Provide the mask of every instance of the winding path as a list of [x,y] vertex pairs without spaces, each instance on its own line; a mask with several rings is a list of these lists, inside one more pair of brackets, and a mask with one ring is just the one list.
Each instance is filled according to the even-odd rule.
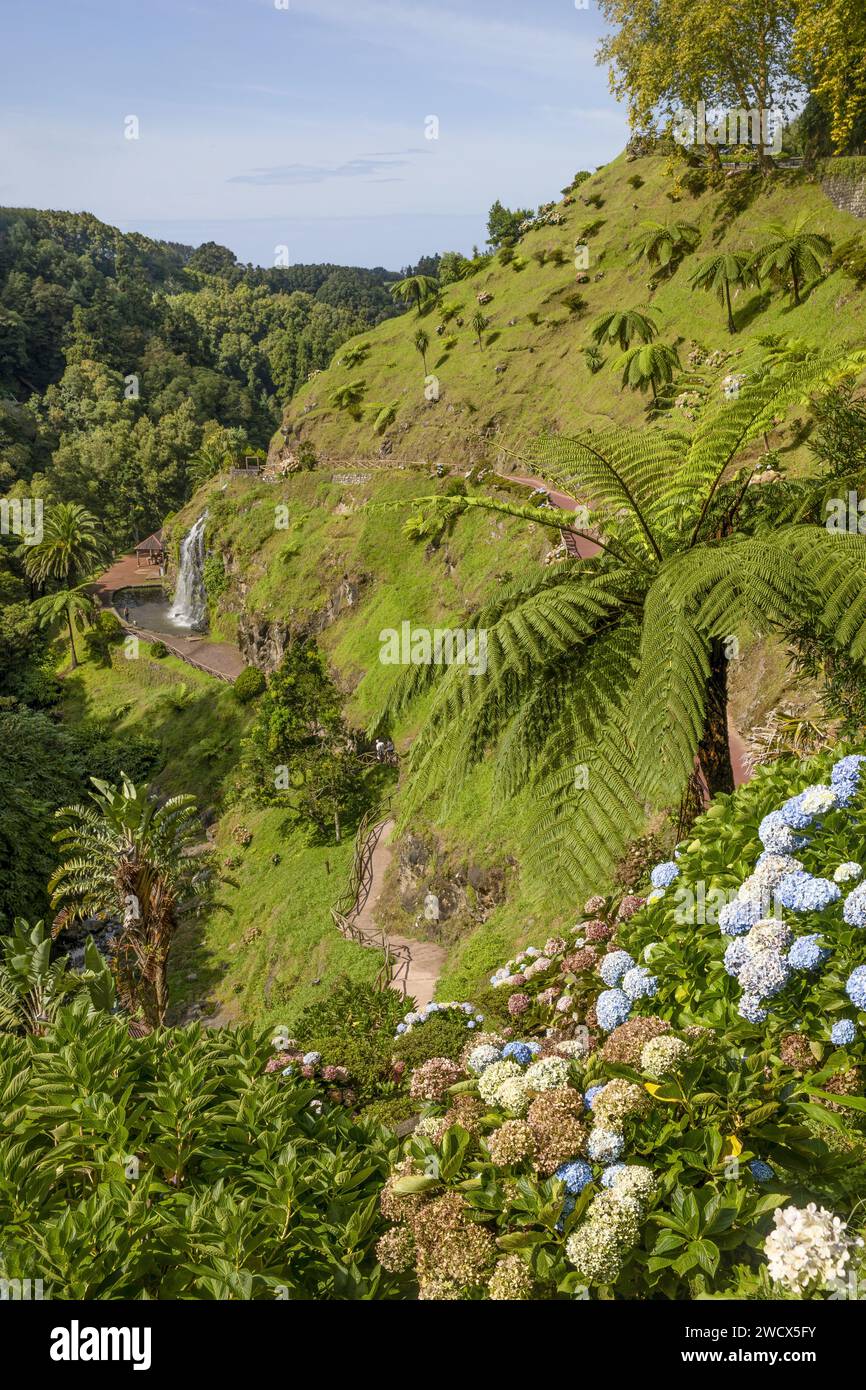
[[363,838],[355,853],[363,856],[365,846],[369,853],[369,872],[362,880],[362,885],[353,910],[346,914],[345,920],[355,940],[374,949],[386,948],[392,959],[390,986],[406,996],[414,998],[419,1008],[432,1001],[446,957],[445,949],[432,942],[417,940],[400,935],[387,935],[374,925],[375,912],[382,893],[385,877],[393,855],[391,837],[396,823],[391,816],[374,826]]

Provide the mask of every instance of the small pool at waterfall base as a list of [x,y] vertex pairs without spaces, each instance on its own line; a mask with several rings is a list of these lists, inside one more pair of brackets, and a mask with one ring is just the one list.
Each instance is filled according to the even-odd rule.
[[170,636],[188,637],[208,631],[205,624],[194,626],[171,616],[173,602],[169,593],[162,586],[147,586],[117,590],[112,594],[112,605],[123,619],[124,610],[128,608],[130,624],[149,631]]

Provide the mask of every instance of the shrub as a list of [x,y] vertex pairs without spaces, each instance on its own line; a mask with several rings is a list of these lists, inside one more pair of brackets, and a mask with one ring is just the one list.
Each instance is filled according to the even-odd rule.
[[310,440],[303,440],[300,444],[297,451],[297,460],[299,468],[305,470],[314,470],[317,466],[318,460],[315,448],[313,444]]
[[148,651],[149,655],[154,659],[161,660],[169,655],[169,650],[163,642],[158,641],[149,644]]
[[408,1033],[393,1041],[393,1050],[395,1055],[405,1061],[408,1069],[413,1069],[433,1057],[457,1058],[471,1039],[471,1031],[467,1029],[465,1016],[455,1011],[444,1011],[431,1017],[423,1024],[414,1028]]
[[[143,1039],[130,1039],[125,1022],[102,1015],[80,1018],[67,1009],[41,1039],[0,1035],[0,1077],[4,1090],[16,1082],[17,1107],[0,1121],[3,1146],[15,1145],[14,1187],[5,1185],[0,1200],[3,1229],[3,1278],[27,1277],[38,1269],[49,1299],[358,1299],[401,1297],[400,1282],[379,1267],[374,1248],[385,1228],[375,1201],[397,1148],[384,1132],[354,1121],[344,1108],[318,1104],[315,1088],[291,1078],[262,1074],[268,1054],[267,1036],[250,1029],[159,1029]],[[60,1131],[76,1135],[74,1143],[57,1142]]]
[[419,1107],[418,1102],[406,1094],[375,1100],[360,1111],[358,1119],[370,1125],[381,1125],[387,1129],[391,1129],[401,1122],[417,1114]]
[[635,173],[629,177],[627,181],[631,187],[637,190],[644,185],[644,179],[639,174]]
[[400,1087],[402,1068],[395,1073],[392,1061],[391,1039],[383,1032],[365,1034],[346,1032],[340,1035],[320,1036],[301,1034],[301,1044],[305,1052],[320,1052],[322,1060],[319,1072],[325,1067],[343,1067],[348,1073],[348,1084],[354,1104],[366,1105],[381,1098],[393,1098]]
[[303,1040],[310,1036],[331,1037],[357,1034],[371,1035],[382,1030],[388,1035],[389,1044],[405,1009],[404,1002],[396,991],[389,989],[381,990],[370,984],[353,982],[346,976],[336,982],[328,995],[306,1006],[298,1018],[295,1030]]
[[217,553],[212,553],[207,555],[204,562],[203,579],[209,605],[214,606],[227,590],[229,586],[229,577],[226,571],[221,555]]
[[588,306],[588,300],[576,290],[565,295],[562,302],[568,309],[570,313],[578,317],[582,316]]
[[233,687],[233,694],[238,703],[245,704],[262,694],[266,687],[266,681],[262,672],[256,666],[249,666],[242,671],[235,681]]
[[126,633],[117,615],[109,610],[103,610],[97,615],[94,625],[86,632],[84,641],[87,658],[105,666],[110,665],[111,655],[111,647],[122,641]]

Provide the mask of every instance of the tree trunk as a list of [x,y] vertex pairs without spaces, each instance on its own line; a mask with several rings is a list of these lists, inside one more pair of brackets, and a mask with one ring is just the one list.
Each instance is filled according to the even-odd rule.
[[710,672],[706,689],[706,706],[704,734],[699,744],[697,758],[710,797],[722,792],[733,792],[734,780],[730,754],[727,720],[727,661],[723,641],[717,638],[712,640],[710,651]]
[[78,662],[74,639],[74,631],[70,609],[67,609],[67,619],[69,632],[71,651],[71,667],[73,670],[77,668]]
[[799,283],[796,266],[792,265],[793,292],[795,305],[800,306]]
[[335,809],[334,816],[334,820],[336,841],[339,845],[341,838],[341,831],[339,811]]
[[730,285],[727,279],[725,281],[725,291],[728,320],[728,330],[730,334],[734,334],[736,330],[732,309],[730,294]]
[[169,1000],[167,973],[167,959],[162,959],[157,964],[155,978],[153,984],[153,990],[155,1006],[155,1026],[165,1026]]

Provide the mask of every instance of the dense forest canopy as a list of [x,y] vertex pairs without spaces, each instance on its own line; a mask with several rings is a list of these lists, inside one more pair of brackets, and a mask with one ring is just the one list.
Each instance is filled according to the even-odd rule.
[[187,467],[204,442],[216,434],[224,450],[267,446],[285,403],[312,371],[326,367],[336,349],[348,338],[401,311],[387,289],[399,272],[327,264],[262,268],[240,265],[229,249],[210,242],[197,249],[120,232],[88,214],[0,208],[0,493],[29,494],[84,504],[100,519],[114,548],[124,548],[186,500],[199,477]]

